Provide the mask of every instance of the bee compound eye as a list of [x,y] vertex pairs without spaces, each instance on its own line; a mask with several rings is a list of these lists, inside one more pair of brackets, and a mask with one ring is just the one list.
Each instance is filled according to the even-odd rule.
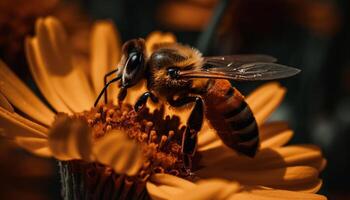
[[175,79],[179,78],[179,69],[175,68],[168,68],[167,70],[168,74],[171,78]]
[[143,58],[141,53],[135,52],[131,52],[133,53],[130,53],[128,61],[126,68],[128,74],[134,73],[133,72],[138,70],[138,68],[142,67],[143,62]]

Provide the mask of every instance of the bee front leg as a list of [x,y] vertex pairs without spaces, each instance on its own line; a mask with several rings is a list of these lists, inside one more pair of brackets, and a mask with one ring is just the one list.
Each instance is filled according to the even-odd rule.
[[156,103],[158,102],[158,98],[155,95],[149,91],[141,95],[137,101],[134,106],[135,111],[137,112],[146,105],[148,98],[151,98],[152,102]]
[[204,109],[204,105],[203,101],[201,97],[187,96],[175,100],[171,99],[168,99],[168,101],[171,106],[178,107],[194,102],[195,104],[194,108],[192,110],[189,118],[186,124],[186,129],[183,134],[182,141],[182,149],[181,149],[184,156],[184,163],[186,170],[190,171],[192,167],[192,159],[195,154],[197,146],[197,142],[198,138],[197,133],[201,130],[203,122]]
[[118,102],[121,103],[125,98],[127,94],[127,88],[122,86],[120,89],[120,90],[118,94]]

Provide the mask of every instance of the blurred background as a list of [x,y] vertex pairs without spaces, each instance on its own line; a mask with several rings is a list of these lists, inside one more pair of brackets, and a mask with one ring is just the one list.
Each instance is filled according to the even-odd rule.
[[[83,62],[89,55],[89,31],[94,20],[101,19],[110,19],[114,21],[123,41],[137,37],[145,37],[152,31],[157,30],[174,32],[179,42],[189,44],[200,49],[205,56],[248,53],[271,54],[281,63],[302,69],[302,73],[295,77],[281,81],[289,89],[286,98],[279,110],[274,113],[271,120],[282,119],[288,120],[295,133],[292,143],[314,143],[322,148],[328,161],[326,169],[322,174],[324,184],[320,193],[327,195],[331,199],[350,199],[349,183],[350,175],[346,170],[350,168],[350,93],[350,2],[346,0],[189,0],[76,0],[72,1],[56,0],[0,0],[0,57],[24,80],[37,92],[24,57],[23,43],[26,35],[33,34],[35,18],[42,16],[53,15],[59,18],[66,27],[76,54]],[[55,161],[37,158],[16,148],[10,143],[0,140],[0,173],[2,181],[0,183],[0,199],[9,199],[21,197],[28,199],[59,199],[59,180]],[[245,95],[263,82],[256,83],[234,83]],[[25,170],[29,165],[32,170]]]

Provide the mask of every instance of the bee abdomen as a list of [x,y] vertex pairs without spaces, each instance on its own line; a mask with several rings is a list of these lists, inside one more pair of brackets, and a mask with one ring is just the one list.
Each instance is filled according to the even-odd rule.
[[[236,144],[232,144],[234,149],[238,150],[240,152],[252,157],[254,156],[256,152],[259,145],[259,133],[257,124],[254,116],[251,110],[244,100],[243,100],[238,108],[230,110],[224,114],[224,120],[229,126],[231,130],[231,135],[238,137]],[[229,104],[229,99],[226,103]],[[235,98],[233,95],[231,98]]]
[[205,99],[207,106],[207,110],[206,114],[213,127],[217,132],[223,143],[239,152],[251,157],[255,155],[259,145],[259,130],[254,116],[250,108],[239,91],[232,87],[228,80],[215,80],[209,89]]

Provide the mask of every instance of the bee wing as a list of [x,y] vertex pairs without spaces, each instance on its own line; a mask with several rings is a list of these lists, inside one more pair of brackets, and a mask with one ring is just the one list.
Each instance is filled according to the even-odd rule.
[[271,56],[267,55],[257,54],[247,55],[241,54],[243,55],[232,55],[224,56],[206,57],[205,56],[203,60],[204,62],[203,66],[206,68],[219,67],[226,67],[235,68],[243,65],[244,64],[256,62],[273,63],[277,61],[277,59]]
[[253,62],[251,63],[247,63],[234,66],[230,65],[231,66],[220,66],[204,67],[198,70],[197,69],[185,71],[180,72],[180,77],[191,78],[206,78],[225,79],[229,79],[237,81],[248,81],[267,80],[271,80],[284,78],[289,77],[295,75],[301,71],[295,68],[275,63],[261,62]]

